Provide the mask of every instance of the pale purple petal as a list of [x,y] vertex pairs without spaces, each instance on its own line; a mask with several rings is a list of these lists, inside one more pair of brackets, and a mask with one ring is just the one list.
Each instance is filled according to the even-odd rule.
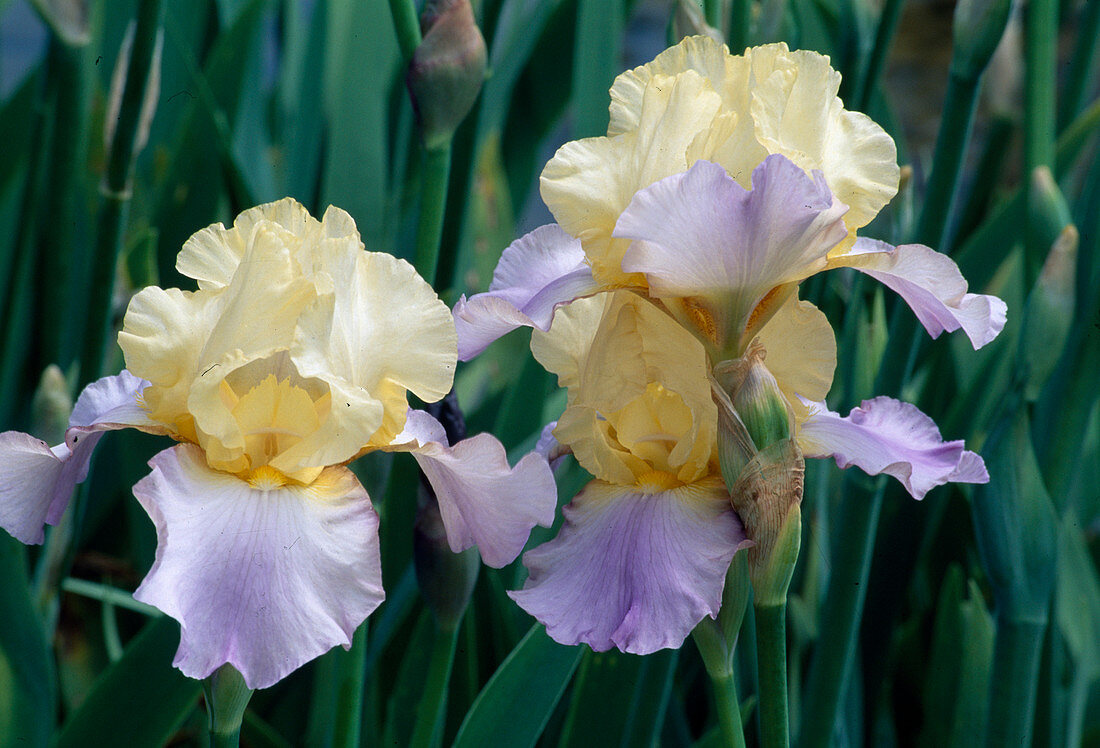
[[950,482],[984,483],[990,480],[981,457],[964,449],[963,440],[945,442],[933,420],[910,404],[886,397],[879,397],[863,402],[846,417],[828,410],[824,403],[802,402],[812,410],[802,425],[797,439],[807,457],[834,457],[839,467],[858,466],[870,475],[885,473],[898,479],[915,498],[920,499],[932,488]]
[[626,253],[621,267],[627,272],[645,273],[653,294],[659,297],[730,297],[737,308],[729,322],[739,324],[765,293],[778,285],[802,279],[824,268],[827,252],[848,234],[842,219],[847,207],[834,199],[819,171],[810,176],[784,156],[771,155],[752,172],[752,191],[743,189],[719,164],[699,160],[686,172],[667,177],[638,192],[618,220],[613,236],[636,239]]
[[[64,465],[63,456],[68,457],[68,448],[61,444],[57,449],[63,454],[55,453],[45,442],[23,433],[10,431],[0,434],[0,526],[21,542],[31,544],[41,544],[44,539],[44,527],[55,503],[55,496]],[[73,484],[68,484],[70,495]]]
[[977,349],[992,341],[1005,326],[1007,311],[1006,303],[996,296],[968,293],[968,285],[953,260],[929,247],[917,244],[894,246],[876,240],[859,238],[851,251],[837,258],[838,265],[848,265],[876,279],[896,292],[904,299],[933,338],[945,331],[951,332],[961,328]]
[[133,597],[163,611],[181,623],[181,641],[174,663],[186,676],[203,679],[227,662],[241,672],[249,688],[266,688],[337,644],[349,648],[354,631],[383,600],[378,534],[378,518],[366,493],[352,473],[344,467],[327,468],[310,486],[292,485],[260,491],[234,475],[210,470],[200,449],[192,445],[180,445],[158,454],[149,462],[154,471],[135,486],[133,492],[156,526],[158,543],[154,565]]
[[484,563],[499,569],[514,560],[522,550],[535,524],[548,527],[552,524],[557,501],[556,485],[546,458],[534,452],[527,454],[513,467],[509,466],[503,445],[490,434],[479,434],[449,447],[440,424],[426,412],[410,410],[405,429],[388,448],[411,452],[435,491],[450,548],[457,553],[476,544]]
[[140,392],[149,384],[124,370],[120,375],[103,378],[89,385],[79,396],[70,419],[64,443],[51,448],[42,440],[15,431],[0,433],[0,525],[22,542],[38,544],[44,541],[44,524],[56,524],[69,503],[74,487],[86,478],[93,450],[104,432],[131,426],[156,433],[164,433],[163,429],[148,419],[139,402]]
[[469,360],[498,338],[522,325],[548,330],[556,307],[598,290],[579,241],[568,235],[556,224],[550,224],[536,229],[512,243],[503,253],[495,271],[489,291],[467,299],[464,295],[454,307],[455,324],[458,335],[458,354],[460,360]]
[[725,486],[716,480],[705,486],[697,484],[658,493],[646,493],[593,480],[564,510],[565,524],[555,539],[525,554],[523,562],[531,573],[523,589],[508,594],[545,626],[552,639],[567,645],[586,643],[598,652],[614,647],[633,654],[647,654],[663,648],[677,648],[704,616],[716,617],[720,606],[725,575],[734,553],[747,543],[739,518],[731,508]]

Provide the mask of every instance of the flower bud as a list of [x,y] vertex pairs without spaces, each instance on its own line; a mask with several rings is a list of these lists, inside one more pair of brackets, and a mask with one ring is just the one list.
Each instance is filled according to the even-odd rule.
[[[450,548],[437,501],[428,481],[421,479],[420,504],[414,528],[413,548],[415,569],[421,593],[441,628],[452,629],[459,623],[469,602],[480,568],[478,551],[473,547],[455,554]],[[443,425],[449,443],[453,444],[466,437],[466,425],[453,390],[441,400],[427,405],[425,409]]]
[[421,593],[440,627],[449,630],[458,625],[464,613],[472,593],[479,571],[479,557],[475,546],[456,554],[450,550],[437,501],[433,497],[421,506],[414,528],[413,550],[416,574]]
[[747,536],[756,543],[748,552],[749,573],[752,580],[755,606],[772,606],[784,603],[800,548],[801,532],[800,504],[803,492],[804,462],[801,451],[794,439],[785,439],[774,443],[759,452],[747,465],[731,489],[731,500],[744,525]]
[[253,692],[246,684],[242,675],[231,665],[227,663],[216,670],[205,680],[203,685],[205,698],[207,703],[209,731],[212,737],[216,736],[230,738],[238,736],[243,722],[243,715]]
[[475,21],[469,0],[439,0],[428,4],[421,19],[424,35],[412,58],[407,76],[407,83],[425,145],[429,149],[439,148],[446,144],[473,106],[484,80],[487,66],[487,54],[484,39]]
[[50,444],[58,444],[63,442],[73,404],[68,382],[58,366],[51,363],[43,372],[32,399],[32,433]]
[[715,376],[719,384],[729,395],[731,404],[744,426],[758,451],[775,442],[788,438],[791,434],[791,417],[786,400],[782,394],[774,377],[764,364],[765,351],[759,341],[753,341],[745,355],[739,359],[722,363],[715,367]]

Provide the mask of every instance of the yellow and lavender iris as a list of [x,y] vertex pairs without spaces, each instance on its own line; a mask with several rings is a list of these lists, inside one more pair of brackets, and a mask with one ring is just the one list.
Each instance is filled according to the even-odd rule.
[[567,387],[568,405],[553,430],[553,440],[569,451],[594,478],[565,509],[565,523],[556,538],[523,556],[530,574],[523,590],[509,594],[543,624],[554,639],[571,644],[584,642],[600,652],[614,647],[641,655],[680,644],[702,618],[718,614],[726,571],[735,552],[749,544],[729,501],[717,456],[717,412],[710,390],[705,352],[700,344],[662,311],[634,293],[616,292],[577,301],[559,311],[549,332],[534,331],[532,346],[533,355]]
[[[776,44],[753,48],[736,57],[710,38],[693,36],[658,56],[653,62],[619,76],[611,90],[611,121],[607,136],[574,141],[563,146],[542,171],[541,192],[557,223],[537,229],[505,249],[489,291],[455,305],[459,359],[468,360],[501,335],[523,324],[554,334],[558,317],[584,297],[629,292],[677,322],[705,351],[705,381],[749,357],[764,364],[783,394],[798,445],[808,457],[834,457],[840,466],[893,475],[917,498],[945,482],[983,482],[989,479],[981,459],[958,441],[944,442],[935,423],[913,406],[885,397],[868,400],[844,418],[824,405],[836,364],[836,339],[822,312],[796,296],[799,282],[822,270],[848,266],[875,278],[901,295],[931,335],[962,329],[978,349],[1002,330],[1007,309],[999,298],[971,293],[953,261],[923,245],[893,246],[855,236],[896,193],[899,172],[893,140],[866,115],[845,110],[837,95],[840,79],[824,56]],[[564,440],[560,421],[554,434],[575,451],[582,441],[574,434]],[[610,386],[617,386],[618,369],[601,369]],[[655,572],[648,582],[658,588],[670,582]],[[587,355],[609,359],[594,346]],[[531,611],[526,590],[520,600]],[[612,594],[632,594],[617,586]]]
[[181,644],[174,663],[188,676],[203,678],[227,662],[239,670],[251,688],[267,687],[336,644],[349,646],[354,629],[383,601],[377,516],[365,491],[346,463],[371,450],[411,451],[435,488],[450,546],[457,552],[476,544],[486,563],[500,567],[517,557],[535,523],[549,525],[557,501],[551,473],[541,456],[530,454],[511,469],[499,442],[484,433],[450,446],[439,423],[426,413],[408,409],[406,391],[430,403],[450,390],[455,364],[455,332],[449,311],[409,264],[386,254],[365,251],[351,216],[333,207],[318,222],[297,202],[287,199],[243,212],[229,230],[218,223],[193,235],[180,252],[176,269],[198,282],[196,292],[146,287],[131,300],[119,338],[128,369],[90,385],[77,400],[64,444],[54,447],[17,431],[0,434],[0,525],[24,542],[42,542],[44,524],[58,521],[76,483],[85,477],[93,446],[105,430],[130,427],[173,437],[179,444],[157,454],[133,492],[156,526],[158,543],[154,565],[134,595],[181,622]]

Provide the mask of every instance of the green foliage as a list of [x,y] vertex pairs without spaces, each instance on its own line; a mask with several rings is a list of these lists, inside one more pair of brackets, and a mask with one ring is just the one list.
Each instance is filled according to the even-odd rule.
[[[906,308],[871,280],[842,271],[804,284],[801,296],[821,306],[838,334],[838,366],[829,403],[844,411],[875,393],[903,397],[986,458],[989,486],[938,488],[918,505],[891,488],[821,463],[807,466],[801,554],[791,583],[787,672],[765,663],[770,678],[787,681],[792,729],[800,745],[962,745],[1035,732],[1040,742],[1100,745],[1100,333],[1100,181],[1097,2],[1064,3],[1059,29],[1048,1],[1016,74],[1030,79],[1027,120],[974,108],[978,90],[1001,85],[982,73],[1009,4],[976,0],[960,5],[961,24],[919,37],[898,22],[903,2],[888,0],[879,14],[859,0],[707,0],[699,10],[738,47],[774,38],[832,54],[848,107],[868,112],[891,130],[908,171],[901,193],[867,233],[899,243],[915,237],[952,253],[974,293],[998,293],[1010,303],[1003,336],[976,353],[965,339],[929,341]],[[667,17],[627,0],[487,0],[472,3],[488,52],[488,74],[470,112],[450,137],[447,170],[425,159],[405,84],[405,66],[420,35],[396,30],[391,12],[420,4],[348,0],[212,0],[162,4],[160,86],[147,145],[126,164],[132,186],[114,207],[99,191],[113,162],[104,141],[108,88],[130,20],[156,3],[39,3],[30,23],[46,42],[24,52],[22,79],[3,78],[0,126],[0,431],[34,429],[33,392],[48,364],[60,364],[68,388],[122,365],[114,341],[129,295],[146,284],[188,287],[173,263],[189,235],[257,203],[293,195],[318,216],[332,203],[354,216],[367,248],[413,259],[425,197],[434,189],[442,240],[435,286],[446,302],[486,289],[502,249],[546,216],[538,199],[538,174],[562,141],[601,134],[608,124],[608,88],[617,73],[651,58],[663,46]],[[257,746],[406,745],[418,734],[437,746],[725,745],[706,669],[692,646],[643,657],[558,645],[506,596],[523,583],[525,568],[483,569],[455,632],[438,631],[417,589],[411,539],[419,492],[416,464],[405,456],[373,455],[355,464],[382,518],[382,561],[387,600],[356,636],[351,651],[335,650],[251,698],[239,726],[244,743]],[[152,451],[144,435],[108,435],[68,528],[40,550],[0,534],[0,745],[193,745],[207,738],[200,686],[170,666],[180,637],[177,624],[135,603],[130,594],[155,558],[151,524],[129,494]],[[458,369],[455,388],[472,432],[492,431],[516,462],[564,407],[565,395],[530,355],[527,335],[519,332]],[[748,743],[759,742],[756,637],[749,615],[732,660]],[[884,61],[905,59],[916,44],[924,77],[951,83],[945,105],[895,76]],[[562,505],[591,477],[569,458],[557,472]],[[937,148],[912,136],[911,97],[929,114]],[[0,0],[0,32],[20,36],[15,5]],[[528,547],[547,541],[557,529],[536,528]],[[453,658],[448,678],[439,676],[439,650]],[[439,729],[416,728],[426,712],[439,716]],[[1051,68],[1059,50],[1069,62],[1062,71]],[[1023,136],[1026,158],[1012,147]]]

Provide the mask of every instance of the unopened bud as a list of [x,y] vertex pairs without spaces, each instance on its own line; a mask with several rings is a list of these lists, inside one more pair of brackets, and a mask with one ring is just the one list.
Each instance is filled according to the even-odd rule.
[[969,80],[976,79],[986,69],[1004,33],[1012,5],[1011,0],[959,0],[955,9],[953,25],[953,49],[951,65],[952,73]]
[[731,500],[746,530],[746,535],[756,544],[749,549],[747,558],[754,591],[754,606],[770,606],[784,603],[800,548],[801,532],[800,504],[804,486],[804,459],[795,439],[786,439],[774,443],[759,452],[749,463],[731,489]]
[[1026,366],[1025,398],[1031,402],[1037,398],[1043,385],[1055,369],[1068,336],[1073,319],[1076,294],[1076,274],[1079,234],[1073,223],[1065,226],[1053,245],[1037,281],[1030,294],[1025,308],[1023,338],[1019,350]]
[[407,83],[426,148],[433,149],[445,145],[471,109],[484,81],[487,65],[487,54],[484,40],[474,18],[469,0],[440,0],[428,5],[422,16],[423,40],[414,52],[407,76]]
[[[475,547],[456,554],[450,548],[437,500],[429,482],[422,477],[421,483],[420,504],[414,529],[413,545],[415,570],[421,593],[439,625],[445,629],[451,629],[458,625],[466,609],[480,569],[480,559]],[[466,437],[466,424],[453,389],[443,399],[425,406],[425,410],[438,420],[444,428],[448,442],[453,444]]]
[[73,406],[69,385],[63,373],[57,365],[51,363],[43,372],[32,399],[32,433],[52,445],[64,442],[64,436]]
[[480,566],[477,550],[473,547],[456,554],[450,549],[437,502],[433,498],[422,505],[415,524],[413,544],[416,575],[422,595],[441,628],[452,629],[458,625],[466,609],[476,581]]
[[715,377],[729,395],[731,404],[747,430],[757,450],[789,437],[791,433],[791,417],[787,403],[774,377],[764,364],[765,352],[759,342],[753,341],[745,355],[734,361],[724,362],[715,367]]
[[231,664],[225,664],[213,672],[203,683],[208,713],[208,725],[211,736],[234,736],[238,734],[243,722],[243,715],[253,692],[246,684],[242,675]]

